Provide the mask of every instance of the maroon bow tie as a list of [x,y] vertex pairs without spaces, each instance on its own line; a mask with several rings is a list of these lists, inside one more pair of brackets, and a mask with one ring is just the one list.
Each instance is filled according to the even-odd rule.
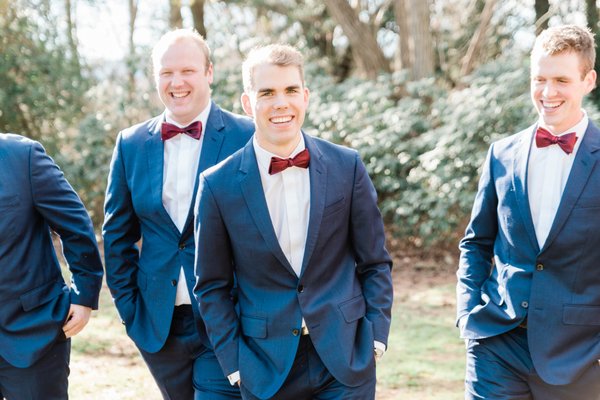
[[298,153],[295,157],[291,158],[284,159],[276,157],[272,157],[269,168],[269,174],[272,175],[282,171],[289,167],[294,166],[302,168],[308,168],[310,160],[309,150],[305,149]]
[[186,127],[180,128],[176,125],[165,122],[162,123],[161,130],[161,139],[164,141],[172,138],[177,135],[182,133],[187,135],[194,139],[199,140],[201,136],[202,132],[202,123],[199,121],[195,121]]
[[539,126],[537,129],[535,138],[537,147],[541,148],[549,146],[553,144],[558,144],[563,151],[567,154],[573,153],[574,146],[577,140],[576,132],[571,132],[560,136],[556,136],[552,134],[547,130]]

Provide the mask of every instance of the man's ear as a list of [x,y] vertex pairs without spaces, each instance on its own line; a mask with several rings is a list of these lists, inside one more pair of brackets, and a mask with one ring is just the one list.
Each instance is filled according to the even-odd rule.
[[244,111],[248,116],[253,117],[253,115],[251,103],[249,95],[245,92],[243,92],[241,96],[241,101],[242,107]]

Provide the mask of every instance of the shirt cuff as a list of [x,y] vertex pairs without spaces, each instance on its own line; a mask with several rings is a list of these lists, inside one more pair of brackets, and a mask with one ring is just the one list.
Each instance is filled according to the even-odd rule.
[[241,372],[237,371],[231,374],[227,377],[231,386],[235,386],[235,385],[240,379],[240,373]]
[[377,359],[379,359],[383,356],[386,351],[386,345],[383,343],[378,341],[374,341],[374,349],[376,356]]

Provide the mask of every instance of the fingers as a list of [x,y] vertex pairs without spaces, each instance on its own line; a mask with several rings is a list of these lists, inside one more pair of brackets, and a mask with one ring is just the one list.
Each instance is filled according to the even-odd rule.
[[91,308],[75,304],[71,304],[68,315],[67,319],[63,327],[63,331],[66,337],[69,338],[76,335],[83,330],[83,329],[87,324],[89,320],[91,312]]

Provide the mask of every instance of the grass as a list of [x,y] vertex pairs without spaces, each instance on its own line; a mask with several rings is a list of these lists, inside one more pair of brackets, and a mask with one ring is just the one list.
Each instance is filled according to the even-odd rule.
[[409,290],[407,294],[398,293],[394,306],[391,333],[388,345],[389,349],[378,368],[378,399],[411,399],[426,400],[430,399],[457,400],[463,398],[464,360],[464,343],[457,337],[458,333],[454,326],[454,284],[445,284]]

